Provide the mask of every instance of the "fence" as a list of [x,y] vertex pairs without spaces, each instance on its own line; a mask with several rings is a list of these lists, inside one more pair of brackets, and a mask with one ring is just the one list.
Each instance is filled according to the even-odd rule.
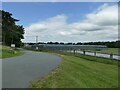
[[108,48],[106,46],[98,45],[56,45],[44,44],[40,44],[42,45],[38,45],[26,46],[29,48],[38,50],[42,50],[57,51],[62,51],[73,52],[74,54],[79,53],[86,55],[88,55],[102,57],[113,59],[120,60],[120,56],[118,55],[116,55],[112,53],[109,54],[105,53],[100,53],[96,52],[86,51],[87,50],[96,50],[94,49],[100,50]]
[[87,51],[83,50],[83,51],[78,50],[75,50],[71,51],[66,51],[69,52],[73,52],[74,54],[79,53],[86,55],[96,56],[101,57],[113,59],[120,60],[120,55],[115,54],[111,53],[110,54],[106,53],[102,53],[98,52]]

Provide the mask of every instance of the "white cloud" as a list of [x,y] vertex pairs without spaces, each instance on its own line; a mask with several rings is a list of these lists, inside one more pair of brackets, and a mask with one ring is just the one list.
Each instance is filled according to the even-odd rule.
[[24,41],[31,42],[31,41],[35,41],[33,37],[33,40],[29,38],[27,38],[28,34],[32,38],[32,36],[39,36],[39,41],[45,41],[43,42],[52,41],[57,41],[70,42],[87,41],[95,41],[102,40],[100,41],[109,40],[116,40],[118,36],[117,37],[118,31],[118,7],[119,6],[115,5],[104,4],[97,9],[91,13],[87,14],[85,19],[82,21],[80,21],[72,23],[68,23],[67,20],[70,18],[65,15],[64,14],[55,16],[47,19],[46,20],[31,24],[31,25],[25,28],[25,35],[26,37]]
[[87,15],[87,21],[95,24],[101,25],[105,26],[103,25],[107,26],[105,25],[111,25],[109,26],[113,25],[116,25],[117,24],[118,16],[118,9],[117,5],[115,5],[109,6],[108,4],[104,4],[104,5],[98,8],[97,11],[98,12],[94,12],[92,13]]

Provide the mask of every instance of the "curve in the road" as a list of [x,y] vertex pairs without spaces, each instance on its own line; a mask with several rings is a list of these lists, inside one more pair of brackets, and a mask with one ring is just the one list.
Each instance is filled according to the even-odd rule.
[[61,62],[61,58],[57,56],[47,53],[39,52],[25,51],[27,52],[26,54],[21,56],[15,57],[4,59],[2,61],[2,87],[5,88],[27,88],[30,84],[31,81],[39,79],[46,75],[51,71],[57,67],[60,63]]

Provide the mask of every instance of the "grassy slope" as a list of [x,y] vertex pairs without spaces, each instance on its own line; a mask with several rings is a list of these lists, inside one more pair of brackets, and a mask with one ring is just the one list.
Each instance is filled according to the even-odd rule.
[[20,50],[13,50],[12,48],[5,46],[0,46],[0,58],[5,58],[9,57],[18,56],[23,54],[25,53],[18,51]]
[[118,70],[117,65],[106,64],[92,61],[78,57],[77,57],[70,55],[62,55],[61,53],[61,57],[64,59],[61,65],[53,72],[46,77],[41,80],[40,80],[36,82],[32,83],[31,87],[38,88],[70,88],[105,88],[105,87],[109,88],[114,87],[118,87]]

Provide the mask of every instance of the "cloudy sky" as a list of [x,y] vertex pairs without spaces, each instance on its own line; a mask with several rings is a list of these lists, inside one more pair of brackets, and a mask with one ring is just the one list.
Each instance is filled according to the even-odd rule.
[[117,3],[113,3],[109,2],[106,3],[102,2],[91,2],[67,3],[63,2],[61,3],[53,2],[45,3],[41,2],[37,3],[33,2],[29,3],[22,2],[24,3],[19,3],[15,2],[9,3],[5,2],[7,3],[3,3],[3,10],[9,11],[9,12],[13,13],[13,17],[14,17],[20,20],[18,23],[19,24],[24,26],[25,30],[25,36],[24,34],[25,39],[22,41],[27,42],[35,42],[35,37],[38,36],[39,38],[39,42],[46,42],[51,41],[56,42],[80,42],[99,41],[113,41],[118,39],[118,7]]

